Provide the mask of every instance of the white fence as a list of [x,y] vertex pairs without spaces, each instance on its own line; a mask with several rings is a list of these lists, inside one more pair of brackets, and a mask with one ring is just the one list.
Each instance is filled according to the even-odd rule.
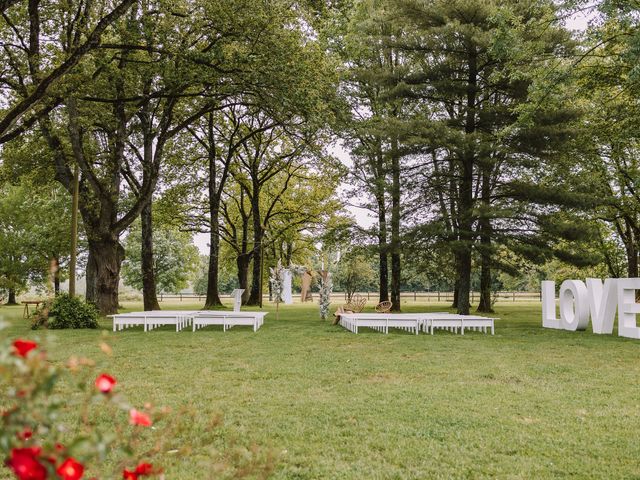
[[[401,292],[401,300],[404,302],[426,303],[453,302],[453,292],[419,292]],[[501,291],[497,292],[492,292],[492,296],[498,302],[536,302],[541,300],[541,292],[534,292]],[[204,302],[206,296],[192,293],[182,293],[180,294],[159,294],[158,298],[160,302],[167,301],[191,301]],[[346,301],[347,297],[346,293],[342,292],[333,292],[331,296],[332,302],[338,303]],[[366,297],[373,302],[378,299],[378,292],[357,292],[358,294]],[[475,303],[479,298],[479,292],[471,292],[471,304]],[[220,294],[221,300],[225,300],[232,301],[228,294]],[[294,293],[293,297],[295,302],[300,302],[300,295]],[[316,301],[318,297],[318,293],[313,293],[313,300]],[[263,300],[268,302],[268,295],[263,295]]]

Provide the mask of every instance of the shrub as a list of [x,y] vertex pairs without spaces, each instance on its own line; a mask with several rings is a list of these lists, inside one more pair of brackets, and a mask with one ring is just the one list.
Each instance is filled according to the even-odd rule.
[[94,305],[88,303],[77,297],[72,297],[65,293],[57,295],[52,301],[49,300],[44,302],[42,307],[35,312],[32,318],[32,328],[36,329],[42,326],[52,329],[81,328],[98,328],[98,312]]

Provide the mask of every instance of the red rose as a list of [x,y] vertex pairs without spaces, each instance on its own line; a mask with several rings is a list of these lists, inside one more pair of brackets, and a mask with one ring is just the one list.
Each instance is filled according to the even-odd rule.
[[96,388],[101,392],[105,394],[110,393],[116,383],[115,379],[109,375],[105,374],[101,374],[96,378],[95,383]]
[[21,432],[20,432],[17,434],[18,438],[25,441],[30,439],[31,438],[33,434],[32,430],[27,427]]
[[138,474],[134,471],[130,471],[126,469],[124,469],[123,472],[123,479],[126,480],[138,480]]
[[37,347],[37,343],[32,341],[26,340],[18,339],[13,342],[13,352],[14,354],[22,357],[26,357],[29,352]]
[[151,475],[153,472],[153,467],[151,464],[147,463],[141,463],[135,468],[135,473],[139,475]]
[[152,422],[151,418],[145,413],[132,408],[130,411],[130,425],[152,426]]
[[64,480],[78,480],[82,477],[84,470],[84,466],[73,458],[67,458],[58,468],[56,471],[60,477]]
[[46,480],[47,476],[47,469],[36,459],[40,455],[41,449],[38,447],[30,447],[28,448],[15,448],[11,450],[11,456],[5,463],[7,467],[11,469],[19,480]]

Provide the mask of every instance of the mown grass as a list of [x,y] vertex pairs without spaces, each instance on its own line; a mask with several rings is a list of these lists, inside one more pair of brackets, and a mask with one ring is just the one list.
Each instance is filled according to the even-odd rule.
[[[50,357],[60,363],[72,354],[100,358],[99,341],[107,334],[115,356],[103,361],[132,403],[149,401],[196,414],[182,417],[182,428],[166,447],[180,450],[178,454],[163,454],[154,460],[164,465],[167,479],[214,479],[216,452],[255,445],[277,457],[273,479],[367,479],[482,478],[526,479],[577,478],[640,478],[640,341],[583,332],[574,333],[542,329],[538,304],[498,304],[496,336],[473,333],[462,336],[439,332],[432,336],[394,331],[388,335],[366,330],[357,335],[318,319],[316,304],[281,307],[279,322],[271,310],[264,327],[255,334],[248,328],[235,328],[224,334],[220,328],[176,333],[169,327],[143,334],[141,328],[112,334],[105,331],[52,331],[45,334],[29,330],[19,308],[1,307],[0,314],[13,325],[0,333],[12,337],[46,336]],[[442,311],[446,305],[411,305],[405,310]],[[178,304],[163,308],[198,308],[194,305]]]

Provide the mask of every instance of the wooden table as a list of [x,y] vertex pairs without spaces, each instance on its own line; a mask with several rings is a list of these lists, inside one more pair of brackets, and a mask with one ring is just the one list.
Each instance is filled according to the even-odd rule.
[[21,303],[24,305],[23,318],[28,318],[30,314],[29,309],[29,305],[33,305],[37,306],[35,308],[37,309],[39,305],[43,301],[22,301]]

